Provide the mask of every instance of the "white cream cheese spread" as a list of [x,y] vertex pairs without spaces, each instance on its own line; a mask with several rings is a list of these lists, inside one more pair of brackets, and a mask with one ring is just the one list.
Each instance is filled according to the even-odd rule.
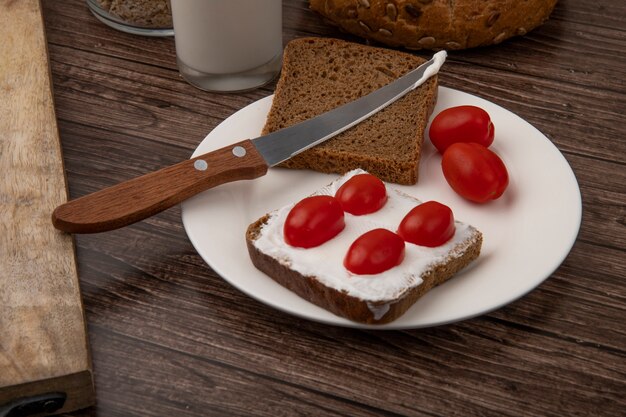
[[[268,221],[262,228],[254,244],[258,250],[305,276],[312,276],[325,285],[365,301],[383,317],[387,309],[379,304],[396,300],[406,292],[422,283],[422,276],[435,263],[445,262],[447,258],[463,251],[471,244],[472,229],[469,225],[455,221],[456,231],[452,239],[441,246],[433,248],[419,246],[406,242],[405,257],[401,264],[382,273],[374,275],[356,275],[349,272],[343,265],[343,260],[349,247],[355,239],[370,230],[381,227],[395,232],[404,216],[421,201],[392,188],[386,184],[388,197],[386,204],[377,212],[362,216],[355,216],[345,212],[345,229],[332,239],[317,247],[306,249],[293,247],[286,243],[283,236],[283,226],[288,213],[296,202],[270,213]],[[354,170],[313,194],[318,195],[334,195],[341,185],[353,176],[366,171]]]
[[445,61],[447,57],[447,51],[440,51],[434,54],[432,59],[434,60],[433,64],[428,67],[421,78],[415,83],[416,87],[422,84],[429,78],[437,74]]

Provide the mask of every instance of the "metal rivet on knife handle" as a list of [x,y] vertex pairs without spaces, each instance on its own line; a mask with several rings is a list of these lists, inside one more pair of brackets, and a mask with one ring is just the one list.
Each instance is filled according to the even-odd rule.
[[208,167],[208,165],[206,161],[201,159],[199,159],[194,162],[194,168],[197,170],[202,171],[206,171]]
[[233,155],[237,157],[244,157],[246,154],[246,149],[241,146],[235,146],[232,150]]

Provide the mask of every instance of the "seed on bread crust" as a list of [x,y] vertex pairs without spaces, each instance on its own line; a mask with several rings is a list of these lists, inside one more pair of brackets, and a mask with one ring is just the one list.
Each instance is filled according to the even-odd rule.
[[383,35],[386,36],[392,36],[393,34],[390,30],[383,28],[379,28],[378,32]]
[[414,18],[419,18],[422,14],[422,13],[421,9],[414,5],[409,3],[410,4],[405,5],[405,10],[407,14]]
[[434,37],[430,36],[425,36],[427,37],[422,37],[422,38],[418,40],[418,43],[423,46],[427,48],[432,46],[435,44],[436,40]]
[[372,31],[370,27],[365,23],[363,21],[359,20],[358,23],[362,29],[366,31],[366,32],[370,32]]
[[486,27],[490,27],[494,25],[499,18],[500,17],[500,13],[499,11],[495,11],[489,16],[486,22]]
[[396,21],[397,19],[398,11],[397,13],[397,8],[394,3],[387,3],[386,8],[386,13],[389,18],[393,21]]
[[493,43],[496,44],[500,43],[504,40],[505,40],[507,36],[506,32],[502,32],[496,36],[493,40]]
[[370,8],[370,4],[369,0],[358,0],[359,4],[364,7],[366,8]]

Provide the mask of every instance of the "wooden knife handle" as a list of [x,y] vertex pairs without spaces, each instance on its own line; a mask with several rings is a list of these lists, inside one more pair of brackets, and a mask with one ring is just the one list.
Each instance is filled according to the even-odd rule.
[[116,229],[144,219],[173,206],[201,192],[218,185],[244,179],[253,179],[264,175],[268,169],[267,164],[250,140],[245,140],[154,172],[127,181],[68,202],[57,207],[52,214],[52,221],[55,228],[72,233],[95,233]]

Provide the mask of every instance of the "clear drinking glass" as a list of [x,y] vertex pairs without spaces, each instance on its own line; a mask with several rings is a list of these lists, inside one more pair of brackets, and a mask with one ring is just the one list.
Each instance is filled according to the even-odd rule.
[[282,60],[282,7],[281,0],[171,0],[177,60],[180,73],[189,83],[203,90],[223,92],[231,92],[249,90],[266,84],[273,80],[280,71]]

